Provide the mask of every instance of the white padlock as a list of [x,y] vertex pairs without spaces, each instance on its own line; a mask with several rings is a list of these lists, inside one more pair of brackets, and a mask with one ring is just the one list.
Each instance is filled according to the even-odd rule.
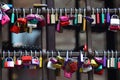
[[9,58],[6,58],[7,63],[7,67],[11,68],[14,67],[14,62],[12,57],[7,57]]
[[110,24],[113,25],[120,25],[120,20],[118,15],[112,15],[111,17]]

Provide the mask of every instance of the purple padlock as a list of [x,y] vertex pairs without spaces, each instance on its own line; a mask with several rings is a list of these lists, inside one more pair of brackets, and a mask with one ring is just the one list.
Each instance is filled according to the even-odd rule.
[[52,57],[51,59],[50,57],[50,61],[54,64],[56,64],[58,62],[56,58]]
[[104,62],[102,57],[95,57],[96,62],[101,63],[99,64],[103,64],[103,62]]
[[60,19],[60,21],[69,21],[69,17],[67,16],[62,16],[58,19]]
[[27,20],[30,20],[35,19],[35,15],[33,14],[28,14],[26,17]]

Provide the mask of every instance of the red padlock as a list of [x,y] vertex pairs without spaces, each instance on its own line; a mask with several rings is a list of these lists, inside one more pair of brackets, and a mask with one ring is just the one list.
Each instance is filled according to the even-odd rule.
[[76,71],[77,71],[78,67],[77,62],[73,62],[69,64],[69,65],[71,69],[70,73],[71,71],[72,73]]
[[64,21],[66,22],[60,22],[60,26],[67,26],[71,23],[68,21]]
[[26,55],[24,56],[21,57],[21,58],[23,62],[28,62],[32,61],[32,56]]
[[19,66],[22,65],[22,60],[19,58],[17,58],[15,65]]
[[13,68],[14,66],[14,62],[12,57],[7,57],[5,60],[4,67],[7,68]]
[[24,24],[28,23],[27,22],[27,19],[25,18],[19,18],[18,17],[17,22]]
[[118,69],[120,69],[120,58],[118,58]]
[[13,25],[10,29],[11,32],[18,34],[20,31],[20,27],[19,27],[15,25]]

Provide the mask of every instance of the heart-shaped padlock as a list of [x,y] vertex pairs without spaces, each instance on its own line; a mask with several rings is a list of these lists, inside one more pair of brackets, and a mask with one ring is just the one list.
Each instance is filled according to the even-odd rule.
[[18,34],[20,31],[20,27],[19,26],[14,24],[10,29],[11,32]]
[[8,57],[5,59],[4,66],[6,68],[13,68],[14,66],[14,62],[12,57]]
[[3,13],[3,14],[1,22],[2,26],[3,25],[7,24],[10,20],[9,16],[7,14]]

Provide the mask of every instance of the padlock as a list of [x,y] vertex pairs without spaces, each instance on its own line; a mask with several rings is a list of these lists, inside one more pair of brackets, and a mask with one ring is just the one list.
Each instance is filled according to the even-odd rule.
[[24,56],[21,57],[21,58],[23,62],[28,62],[32,61],[32,56],[26,55]]
[[5,60],[4,67],[7,68],[13,68],[14,66],[14,62],[12,57],[7,57]]
[[59,63],[64,64],[64,58],[60,57],[62,56],[57,56],[57,59]]
[[7,14],[3,13],[3,14],[1,22],[2,26],[3,25],[7,24],[10,20],[9,16]]
[[102,75],[104,73],[104,69],[103,69],[99,71],[95,71],[95,74]]
[[56,64],[58,62],[56,58],[52,57],[51,56],[50,61],[54,64]]
[[17,22],[24,24],[28,23],[27,22],[27,19],[25,18],[19,18],[18,17]]
[[88,66],[92,63],[90,63],[90,59],[89,59],[86,57],[84,57],[84,66]]
[[66,26],[67,26],[71,23],[68,21],[63,21],[65,22],[60,22],[60,26],[63,26],[61,27]]
[[26,17],[27,20],[31,20],[35,19],[35,15],[33,14],[28,14]]
[[99,63],[99,64],[103,64],[103,62],[104,62],[102,57],[95,57],[95,59],[94,57],[95,61]]
[[31,19],[33,20],[29,20],[27,21],[33,24],[37,24],[39,21],[36,19]]
[[15,65],[19,66],[22,65],[22,60],[19,58],[17,58]]
[[10,31],[17,34],[20,32],[20,27],[14,24],[11,28],[10,26]]
[[99,71],[103,69],[103,67],[104,66],[100,65],[95,69],[95,71]]
[[72,73],[78,70],[78,67],[77,62],[73,62],[69,64],[71,71],[69,72],[73,72]]
[[58,64],[53,64],[53,68],[54,67],[58,69],[62,68],[62,65],[57,63]]
[[83,67],[83,72],[86,72],[84,73],[91,71],[92,70],[92,66],[90,65],[86,67]]
[[2,11],[0,9],[0,20],[2,20]]
[[53,67],[53,63],[49,60],[47,64],[47,68],[49,69],[56,70],[56,69],[57,68]]
[[98,66],[97,62],[93,59],[91,59],[91,65],[94,67],[98,67]]
[[111,16],[110,25],[119,25],[120,24],[120,20],[118,15],[113,15]]
[[3,5],[1,7],[2,11],[6,12],[7,11],[11,8],[6,4],[4,3],[0,4]]
[[60,16],[59,20],[64,22],[65,21],[69,21],[69,17],[67,16]]
[[69,79],[72,78],[72,73],[70,72],[66,72],[68,71],[64,70],[64,77],[69,78]]
[[118,64],[117,62],[118,66],[118,69],[120,69],[120,58],[118,58]]
[[35,65],[39,65],[39,58],[37,57],[32,57],[32,64]]

